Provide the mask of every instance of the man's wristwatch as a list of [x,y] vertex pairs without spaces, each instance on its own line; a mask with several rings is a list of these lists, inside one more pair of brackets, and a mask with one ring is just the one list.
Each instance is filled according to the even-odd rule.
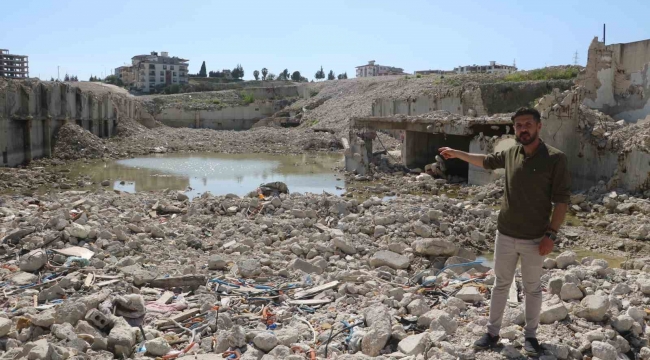
[[545,236],[549,238],[554,242],[555,242],[557,238],[556,233],[551,231],[547,231],[545,234]]

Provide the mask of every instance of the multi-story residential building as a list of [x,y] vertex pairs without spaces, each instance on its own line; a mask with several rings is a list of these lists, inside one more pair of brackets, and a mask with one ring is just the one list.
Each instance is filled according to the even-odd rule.
[[152,91],[155,87],[177,84],[187,84],[189,79],[188,72],[189,60],[176,57],[170,57],[168,52],[161,52],[160,55],[156,52],[152,52],[148,55],[139,55],[132,57],[132,66],[120,67],[115,69],[116,75],[121,78],[125,85],[133,85],[141,91],[148,93]]
[[133,71],[133,67],[131,66],[122,66],[117,68],[116,67],[114,75],[118,77],[125,85],[129,85],[134,83],[135,81],[135,75]]
[[518,71],[516,66],[498,64],[494,61],[490,61],[490,65],[475,65],[461,66],[454,68],[454,72],[457,74],[482,73],[508,74]]
[[377,76],[400,75],[406,75],[401,67],[400,68],[389,66],[384,66],[376,64],[374,60],[368,62],[368,64],[356,67],[356,77],[372,77]]
[[5,49],[0,49],[0,77],[15,78],[28,78],[29,76],[28,56],[23,55],[19,55],[9,54],[9,50]]

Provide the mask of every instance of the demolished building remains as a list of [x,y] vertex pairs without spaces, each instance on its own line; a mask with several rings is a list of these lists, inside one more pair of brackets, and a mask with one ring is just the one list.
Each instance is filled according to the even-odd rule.
[[[422,168],[433,161],[440,147],[448,146],[471,152],[486,153],[512,146],[515,142],[509,133],[510,115],[496,115],[501,112],[513,112],[518,106],[527,106],[533,102],[542,115],[542,140],[567,154],[574,188],[583,189],[603,181],[612,189],[619,187],[632,191],[647,189],[650,185],[650,134],[647,119],[650,115],[650,83],[648,79],[650,60],[650,40],[626,44],[616,44],[607,46],[595,39],[590,46],[588,64],[571,89],[565,84],[561,87],[544,81],[529,84],[535,91],[529,91],[516,97],[512,95],[524,89],[507,83],[486,84],[479,86],[465,85],[432,95],[405,99],[377,99],[374,104],[372,117],[352,118],[350,122],[350,146],[346,153],[346,170],[363,174],[367,172],[372,161],[372,131],[381,130],[398,131],[403,140],[402,163],[409,168]],[[471,184],[480,185],[493,181],[499,174],[471,166],[466,170],[451,162],[449,175],[463,176]],[[430,113],[437,110],[445,110],[449,113]],[[491,92],[498,96],[486,96],[485,92]],[[634,134],[634,141],[624,134]]]

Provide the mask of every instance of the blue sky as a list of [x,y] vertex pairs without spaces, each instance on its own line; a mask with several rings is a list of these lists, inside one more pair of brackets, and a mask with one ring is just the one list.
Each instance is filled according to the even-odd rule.
[[287,68],[311,79],[320,67],[354,77],[354,68],[372,59],[383,65],[403,67],[407,72],[424,69],[450,69],[459,65],[487,63],[491,60],[507,64],[515,63],[522,69],[573,63],[574,52],[578,50],[579,64],[586,64],[588,46],[594,36],[602,36],[602,23],[607,23],[607,43],[630,42],[650,38],[650,1],[554,0],[544,1],[512,0],[396,1],[374,0],[287,1],[131,0],[96,1],[58,0],[5,1],[0,12],[0,48],[9,48],[10,52],[30,56],[30,76],[46,79],[57,76],[57,65],[61,66],[61,79],[67,71],[86,81],[91,74],[100,75],[130,61],[132,56],[159,50],[190,60],[190,72],[196,73],[205,59],[208,70],[231,69],[241,62],[245,72],[245,79],[253,78],[253,70],[266,67],[275,75]]

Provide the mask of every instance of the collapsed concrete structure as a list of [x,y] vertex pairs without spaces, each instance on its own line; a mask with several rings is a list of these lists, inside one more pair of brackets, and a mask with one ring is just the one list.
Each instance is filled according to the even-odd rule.
[[[349,147],[346,151],[346,169],[365,175],[372,160],[373,131],[382,130],[402,137],[402,163],[409,168],[424,168],[425,164],[433,162],[439,148],[445,146],[476,153],[487,153],[504,149],[515,144],[513,136],[509,134],[510,114],[499,114],[533,103],[542,115],[542,138],[548,144],[564,151],[568,158],[574,189],[584,189],[604,181],[610,189],[621,188],[632,191],[650,189],[650,123],[645,119],[650,119],[650,40],[628,44],[605,45],[596,40],[590,45],[588,65],[572,88],[555,86],[549,82],[528,83],[528,90],[519,85],[505,83],[462,86],[414,99],[377,99],[373,106],[373,117],[351,118]],[[462,176],[471,184],[481,185],[493,181],[499,172],[492,172],[450,161],[447,166],[450,176]]]
[[[122,117],[134,117],[139,107],[138,102],[127,96],[111,91],[94,91],[81,87],[92,87],[92,84],[74,84],[58,82],[41,82],[37,80],[8,80],[0,79],[0,150],[2,154],[1,166],[13,166],[30,161],[35,158],[51,156],[56,133],[65,122],[73,121],[85,129],[102,138],[111,137],[116,131],[117,124]],[[94,84],[97,90],[101,90],[103,86]]]

